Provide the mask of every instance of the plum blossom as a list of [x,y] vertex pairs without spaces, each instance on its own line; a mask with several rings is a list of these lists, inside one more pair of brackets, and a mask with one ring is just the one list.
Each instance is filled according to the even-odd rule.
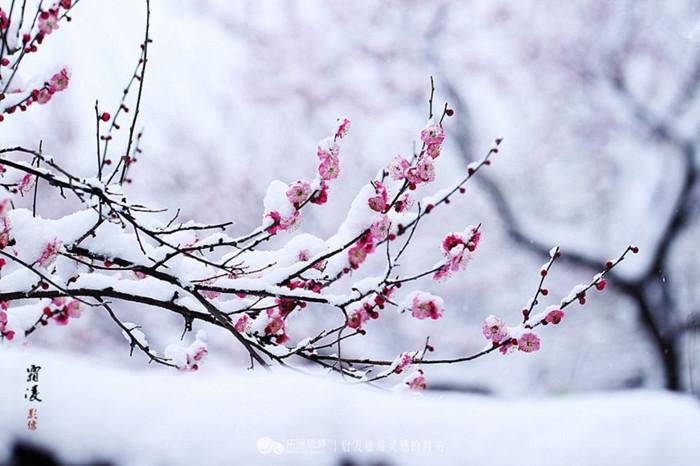
[[464,269],[471,258],[471,253],[475,251],[480,241],[481,235],[476,226],[470,226],[462,233],[451,233],[445,236],[442,242],[442,250],[446,260],[437,270],[432,277],[436,280],[441,280],[449,276],[452,272],[456,272]]
[[485,338],[491,341],[495,344],[501,343],[504,339],[508,337],[508,330],[504,321],[501,319],[493,315],[489,315],[484,321],[482,328],[482,332]]
[[8,316],[6,312],[9,306],[6,302],[0,302],[0,337],[6,338],[7,340],[11,340],[15,337],[15,332],[8,328]]
[[249,333],[251,328],[251,323],[252,323],[250,318],[247,314],[243,314],[236,322],[234,325],[235,330],[240,333]]
[[312,191],[310,184],[307,182],[302,180],[298,180],[290,185],[286,193],[288,199],[296,208],[308,199]]
[[17,188],[20,193],[27,193],[33,188],[35,180],[34,176],[28,173],[22,177],[22,178],[18,184]]
[[393,373],[400,374],[413,363],[414,358],[416,355],[416,353],[409,353],[403,352],[396,357],[392,363],[393,368]]
[[59,29],[57,10],[53,9],[49,9],[51,10],[41,12],[39,16],[38,25],[39,31],[43,34],[48,35],[54,30]]
[[408,375],[404,380],[404,384],[408,387],[409,390],[417,392],[424,391],[427,389],[427,385],[424,372],[420,369]]
[[441,125],[430,122],[430,124],[423,129],[420,134],[421,139],[424,143],[428,145],[433,144],[441,144],[444,140],[445,136],[443,127]]
[[59,92],[64,90],[68,87],[70,79],[70,74],[67,68],[63,68],[62,70],[55,74],[50,78],[50,89],[52,93]]
[[370,228],[371,235],[374,239],[378,241],[382,241],[388,237],[390,230],[391,223],[387,215],[382,215],[381,219],[371,225]]
[[428,318],[435,320],[441,317],[444,310],[444,304],[443,299],[427,292],[419,291],[413,291],[405,299],[401,307],[405,311],[411,311],[412,316],[420,320]]
[[338,177],[340,169],[339,168],[339,160],[335,157],[328,157],[322,160],[318,168],[318,172],[322,179],[326,181],[332,180]]
[[277,344],[282,344],[289,340],[289,337],[286,332],[286,323],[283,315],[276,309],[268,309],[266,312],[268,320],[264,328],[265,335],[273,338]]
[[278,211],[269,212],[266,216],[272,220],[272,224],[265,228],[266,232],[272,235],[276,234],[280,231],[285,231],[290,230],[297,226],[299,222],[300,216],[299,211],[295,210],[291,215],[286,217],[282,217]]
[[540,348],[540,339],[533,333],[524,333],[518,340],[518,350],[525,352],[537,352]]
[[195,341],[186,348],[174,344],[166,347],[164,354],[171,362],[177,366],[179,370],[193,372],[199,369],[204,359],[208,353],[208,348],[206,342],[206,334],[203,330],[199,330],[196,335]]
[[410,167],[410,163],[404,157],[400,155],[396,155],[389,164],[388,169],[389,174],[393,180],[402,180],[406,177],[405,173]]
[[312,194],[311,203],[319,205],[322,205],[326,203],[328,199],[328,186],[325,180],[321,180],[321,185],[319,190]]
[[371,210],[378,212],[384,213],[388,206],[388,193],[386,187],[379,181],[373,181],[372,184],[375,190],[375,196],[373,196],[368,199],[368,204]]
[[369,316],[366,310],[362,307],[350,313],[347,319],[347,326],[352,329],[361,330],[364,323],[369,320]]
[[563,318],[565,314],[562,310],[558,309],[556,309],[548,312],[544,320],[547,323],[556,324],[560,323]]
[[37,259],[36,263],[42,267],[48,267],[53,263],[63,247],[63,243],[59,239],[54,239],[46,244],[42,250],[40,257]]
[[53,319],[57,326],[66,326],[71,318],[80,318],[82,311],[79,300],[73,299],[67,300],[67,298],[59,297],[57,298],[53,298],[50,304],[43,309],[43,313],[47,319]]
[[350,128],[351,124],[350,120],[346,118],[343,117],[338,119],[339,124],[338,125],[335,134],[335,138],[337,139],[341,139],[345,137]]

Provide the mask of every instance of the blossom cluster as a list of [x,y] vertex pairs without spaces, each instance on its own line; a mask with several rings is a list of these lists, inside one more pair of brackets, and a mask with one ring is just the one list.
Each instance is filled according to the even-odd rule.
[[68,325],[70,318],[79,319],[82,313],[82,309],[79,301],[75,299],[71,299],[60,297],[52,299],[49,305],[45,306],[43,310],[44,317],[41,321],[42,325],[47,325],[49,319],[53,319],[56,325],[63,326]]
[[[9,37],[9,27],[14,18],[9,18],[5,11],[0,8],[0,34],[3,45],[3,52],[0,61],[0,67],[11,67],[15,70],[7,76],[0,77],[1,90],[0,101],[9,96],[13,96],[2,110],[0,108],[0,122],[4,120],[6,114],[12,114],[19,110],[23,112],[33,103],[46,104],[55,94],[64,90],[68,87],[70,80],[70,73],[65,67],[55,73],[38,88],[24,88],[20,85],[13,84],[18,66],[26,54],[36,52],[47,36],[59,28],[59,23],[73,4],[72,0],[61,0],[45,10],[40,5],[34,22],[19,22],[29,27],[17,32],[17,40],[20,44],[14,45],[14,38]],[[13,63],[11,59],[16,55],[17,57]],[[22,7],[22,15],[24,15],[24,7]],[[18,12],[19,8],[13,11]]]
[[456,272],[464,269],[471,258],[471,254],[476,250],[480,241],[481,234],[477,227],[473,226],[469,226],[464,232],[451,233],[444,237],[442,244],[442,251],[445,257],[445,262],[437,270],[432,277],[436,280],[441,280],[449,276],[452,272]]
[[338,177],[340,169],[339,155],[340,151],[339,141],[348,133],[351,122],[346,118],[341,118],[332,136],[322,139],[317,145],[317,155],[319,159],[318,173],[320,177],[312,182],[304,180],[296,180],[288,185],[285,194],[290,205],[270,210],[264,216],[269,220],[265,230],[268,234],[274,235],[281,231],[288,231],[297,226],[300,220],[300,209],[308,202],[319,205],[326,204],[328,197],[328,182]]

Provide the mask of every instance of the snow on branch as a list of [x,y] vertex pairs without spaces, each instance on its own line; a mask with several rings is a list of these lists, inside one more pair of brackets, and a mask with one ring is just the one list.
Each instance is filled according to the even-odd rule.
[[[445,280],[464,270],[481,242],[480,224],[434,239],[435,266],[407,276],[398,272],[399,261],[416,237],[419,223],[429,220],[434,209],[448,206],[452,197],[465,193],[465,185],[499,153],[500,138],[482,159],[467,165],[463,178],[455,185],[419,199],[414,192],[432,184],[446,136],[442,121],[455,113],[446,103],[439,118],[433,113],[434,89],[431,83],[427,124],[417,134],[423,144],[413,154],[393,156],[378,176],[361,187],[336,232],[328,238],[294,232],[308,210],[325,205],[342,167],[341,144],[350,131],[350,120],[342,117],[316,147],[317,170],[305,180],[271,181],[263,200],[264,212],[258,228],[234,234],[235,221],[212,224],[178,219],[179,215],[131,202],[122,186],[130,181],[127,169],[139,159],[141,133],[136,129],[148,56],[150,11],[147,7],[145,35],[137,65],[113,116],[95,105],[96,160],[94,177],[79,177],[63,167],[41,148],[14,147],[0,148],[0,178],[3,191],[0,204],[0,341],[25,341],[42,327],[67,325],[88,310],[103,309],[125,337],[131,350],[140,350],[152,362],[191,371],[199,369],[207,353],[206,335],[201,330],[189,346],[170,345],[160,353],[151,346],[139,323],[123,322],[117,315],[120,303],[133,303],[182,316],[186,333],[195,321],[226,329],[248,352],[253,366],[314,364],[367,383],[405,372],[409,367],[469,361],[497,350],[504,354],[517,349],[526,353],[539,350],[541,342],[534,329],[560,323],[568,306],[577,301],[582,304],[590,288],[604,289],[604,277],[636,248],[631,246],[616,260],[606,264],[589,284],[577,287],[558,305],[533,314],[541,296],[549,294],[543,283],[561,252],[556,247],[541,270],[537,290],[523,311],[523,322],[512,328],[495,315],[485,318],[483,332],[488,344],[478,353],[451,359],[432,359],[426,356],[435,350],[427,337],[424,348],[406,351],[392,360],[343,356],[342,343],[363,336],[389,307],[412,319],[439,319],[449,311],[440,297],[418,289],[403,290],[423,279]],[[33,52],[78,2],[62,1],[45,10],[22,1],[21,10],[0,11],[3,72],[2,112],[9,113],[33,102],[48,103],[51,94],[67,87],[69,76],[65,70],[33,90],[14,88],[12,82],[25,54]],[[37,216],[35,194],[32,209],[18,207],[20,198],[30,196],[39,182],[51,187],[54,198],[79,200],[80,210],[52,221]],[[335,313],[336,323],[314,335],[297,335],[288,317],[299,312]],[[359,272],[371,254],[384,258],[385,272],[378,276],[358,278]],[[401,387],[416,390],[426,388],[425,373],[420,369],[410,374]],[[129,131],[125,148],[115,148],[110,142],[119,130]],[[274,236],[287,240],[276,250],[261,247]],[[123,125],[116,119],[131,112],[131,122]],[[32,22],[27,11],[36,11]]]

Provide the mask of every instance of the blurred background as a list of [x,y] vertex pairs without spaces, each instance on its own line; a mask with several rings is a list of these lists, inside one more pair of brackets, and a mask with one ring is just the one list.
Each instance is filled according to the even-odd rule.
[[[417,270],[435,263],[442,234],[482,222],[483,240],[468,270],[443,284],[425,283],[428,290],[446,299],[445,317],[432,323],[389,315],[371,324],[367,336],[347,345],[343,352],[387,358],[422,347],[427,334],[440,357],[468,354],[482,348],[481,321],[492,312],[514,323],[535,289],[550,246],[559,245],[564,255],[549,278],[551,304],[558,302],[577,283],[585,283],[631,242],[642,252],[621,265],[605,290],[569,312],[563,325],[541,331],[542,349],[534,354],[493,355],[460,365],[427,369],[429,389],[476,392],[512,397],[658,387],[699,394],[700,238],[698,163],[700,147],[700,3],[682,0],[597,0],[451,1],[300,1],[154,0],[150,57],[141,119],[144,129],[143,154],[131,173],[130,195],[152,206],[182,209],[181,218],[210,222],[234,219],[241,233],[260,224],[262,197],[270,181],[309,178],[314,171],[316,142],[327,135],[339,115],[352,119],[351,133],[344,143],[340,175],[327,205],[308,211],[300,230],[326,237],[335,231],[356,192],[397,154],[409,154],[426,120],[430,75],[435,79],[437,108],[447,101],[456,111],[445,123],[447,139],[437,166],[438,178],[423,194],[460,180],[469,162],[484,156],[496,138],[505,138],[493,165],[480,173],[467,192],[422,225],[405,261]],[[72,69],[71,86],[47,104],[8,118],[0,128],[3,146],[39,143],[62,163],[88,175],[93,167],[95,98],[104,110],[114,110],[137,61],[144,23],[143,1],[83,1],[76,7],[71,24],[62,24],[24,71],[46,69],[48,57]],[[143,355],[128,358],[129,346],[110,320],[95,312],[66,327],[37,332],[32,344],[47,348],[62,348],[147,371]],[[182,322],[167,315],[124,306],[125,319],[140,323],[155,348],[162,348],[180,337]],[[209,367],[243,367],[249,361],[227,334],[210,329]],[[311,309],[290,323],[290,337],[300,339],[314,319],[324,319]],[[45,218],[59,215],[64,207],[45,198],[38,209]]]

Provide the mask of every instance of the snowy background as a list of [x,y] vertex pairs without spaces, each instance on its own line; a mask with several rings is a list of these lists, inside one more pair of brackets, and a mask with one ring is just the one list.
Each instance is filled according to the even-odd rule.
[[[416,322],[389,315],[343,351],[386,358],[422,346],[427,334],[442,357],[471,353],[483,347],[480,324],[491,312],[515,320],[536,286],[545,251],[555,244],[576,260],[562,261],[550,279],[551,295],[562,296],[596,272],[587,262],[601,264],[633,242],[642,252],[620,267],[621,285],[591,297],[587,306],[570,312],[563,326],[542,331],[542,350],[534,354],[492,355],[465,364],[431,368],[426,372],[431,393],[409,399],[281,373],[270,378],[245,371],[248,360],[226,332],[209,329],[209,357],[198,374],[178,374],[148,365],[140,353],[129,359],[129,344],[103,312],[87,313],[68,327],[36,332],[29,345],[0,347],[0,462],[18,435],[53,449],[69,461],[105,459],[126,464],[331,464],[343,458],[342,440],[429,440],[433,450],[441,441],[445,452],[353,454],[360,464],[386,459],[391,464],[566,464],[693,465],[700,461],[700,417],[696,403],[699,349],[693,329],[700,321],[700,223],[697,219],[698,186],[685,187],[688,173],[696,172],[700,105],[700,6],[695,2],[656,0],[606,2],[598,0],[458,1],[299,1],[153,0],[152,43],[142,114],[144,154],[133,169],[129,195],[149,205],[182,209],[183,217],[206,221],[235,220],[241,233],[259,224],[263,193],[271,180],[304,178],[315,169],[315,146],[341,114],[353,120],[352,132],[344,143],[342,173],[329,203],[307,215],[300,231],[334,232],[355,193],[397,153],[409,154],[426,117],[429,76],[434,76],[438,103],[448,100],[457,112],[446,124],[447,139],[438,166],[438,184],[446,187],[462,176],[468,162],[485,154],[496,137],[504,137],[501,152],[484,180],[432,218],[408,258],[418,269],[435,261],[423,253],[443,231],[481,222],[484,239],[466,274],[429,289],[445,298],[446,317],[434,322]],[[80,0],[70,24],[62,24],[28,68],[67,64],[72,72],[71,86],[47,105],[8,117],[0,127],[2,146],[43,144],[64,165],[88,174],[94,163],[94,103],[114,109],[137,60],[145,17],[142,0]],[[162,348],[180,338],[182,320],[133,306],[122,307],[124,319],[140,323],[154,347]],[[39,431],[26,433],[23,371],[29,362],[43,364]],[[338,447],[315,454],[290,454],[289,439],[326,439]],[[285,444],[286,453],[262,455],[256,442],[263,436]],[[291,327],[299,337],[318,315],[306,311]],[[39,203],[42,216],[59,217],[62,207],[47,200]],[[683,395],[668,393],[670,365]]]

